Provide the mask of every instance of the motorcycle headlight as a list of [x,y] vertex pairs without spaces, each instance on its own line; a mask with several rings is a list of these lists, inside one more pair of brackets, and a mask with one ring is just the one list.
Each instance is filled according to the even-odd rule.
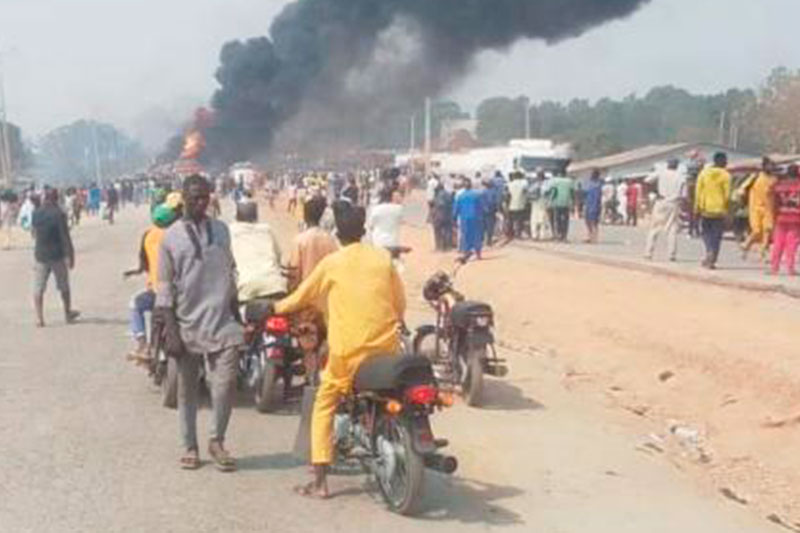
[[482,315],[484,316],[477,316],[474,320],[475,326],[485,328],[490,326],[491,324],[491,317],[487,315]]

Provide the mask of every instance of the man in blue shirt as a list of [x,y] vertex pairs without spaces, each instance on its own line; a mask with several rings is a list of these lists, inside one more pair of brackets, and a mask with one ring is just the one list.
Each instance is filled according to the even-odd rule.
[[454,205],[453,214],[454,220],[458,222],[460,238],[459,243],[459,251],[466,256],[474,252],[480,260],[483,243],[483,226],[484,218],[483,193],[473,190],[471,180],[464,178],[463,183],[463,192],[458,196]]

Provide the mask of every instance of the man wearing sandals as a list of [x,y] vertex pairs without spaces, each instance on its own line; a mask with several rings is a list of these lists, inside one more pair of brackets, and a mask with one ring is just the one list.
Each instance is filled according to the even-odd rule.
[[225,435],[231,412],[236,383],[239,349],[243,341],[243,329],[240,323],[236,303],[235,269],[228,227],[222,222],[207,216],[211,189],[207,179],[195,174],[184,181],[183,192],[185,208],[184,219],[172,225],[164,236],[159,257],[156,305],[163,318],[166,352],[178,362],[178,408],[181,432],[185,453],[181,460],[181,468],[194,470],[200,466],[196,426],[200,367],[204,364],[212,402],[211,431],[208,452],[221,471],[235,471],[235,462],[224,448]]

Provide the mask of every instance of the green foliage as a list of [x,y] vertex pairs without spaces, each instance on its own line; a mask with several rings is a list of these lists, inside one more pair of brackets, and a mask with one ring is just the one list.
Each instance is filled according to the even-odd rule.
[[757,103],[751,107],[747,116],[749,122],[755,126],[769,151],[791,154],[800,153],[800,70],[790,70],[786,68],[776,68],[770,75],[761,89]]
[[[620,100],[602,99],[593,104],[586,100],[576,99],[566,104],[549,101],[530,106],[531,137],[549,138],[573,143],[579,158],[600,156],[647,144],[662,144],[678,142],[719,141],[721,119],[723,123],[724,142],[728,142],[734,120],[739,128],[740,148],[758,149],[760,141],[755,128],[745,128],[745,112],[756,103],[756,94],[752,91],[731,90],[726,93],[708,96],[699,96],[671,86],[656,87],[643,97],[632,95]],[[478,138],[483,144],[502,144],[513,138],[524,137],[524,115],[528,99],[496,97],[482,101],[477,110]]]

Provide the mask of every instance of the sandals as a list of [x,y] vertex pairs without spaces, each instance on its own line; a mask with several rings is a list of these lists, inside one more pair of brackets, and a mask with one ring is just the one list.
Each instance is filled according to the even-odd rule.
[[180,460],[180,465],[181,469],[186,470],[196,470],[200,468],[202,464],[199,457],[197,450],[189,450]]
[[232,472],[236,470],[236,462],[224,448],[220,442],[212,440],[209,443],[208,451],[217,469],[223,472]]

